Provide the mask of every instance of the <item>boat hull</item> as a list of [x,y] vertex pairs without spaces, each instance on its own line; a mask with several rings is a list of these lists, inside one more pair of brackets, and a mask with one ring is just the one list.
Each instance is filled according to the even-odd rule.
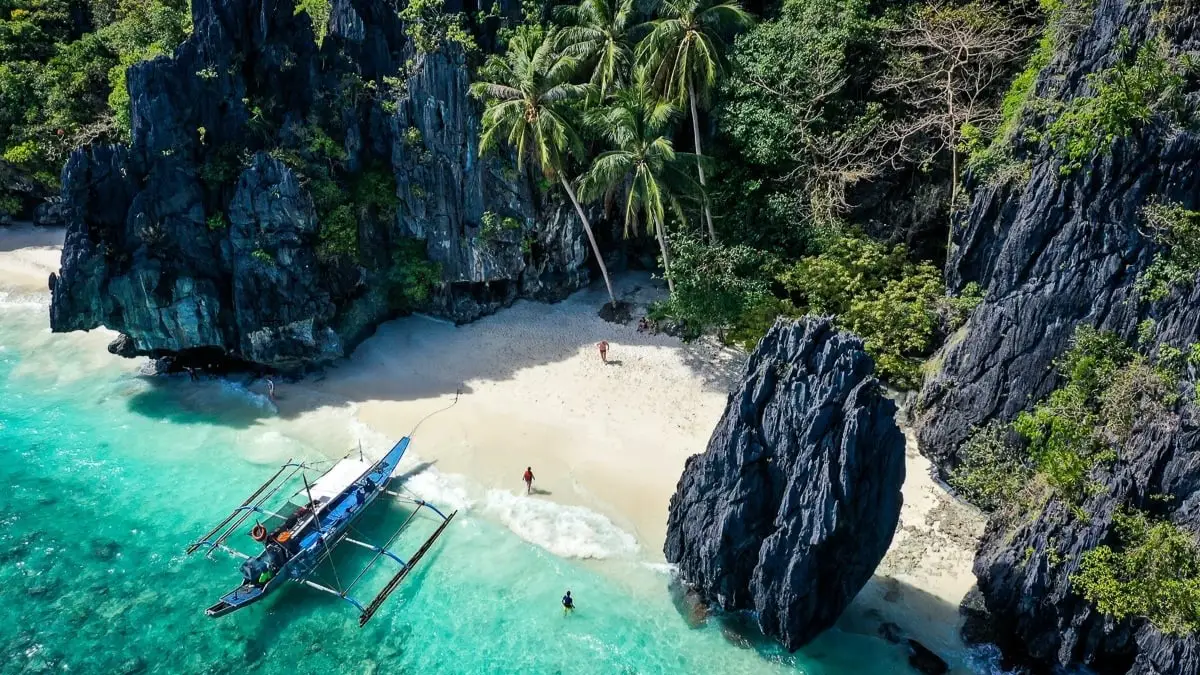
[[[406,450],[409,438],[404,438],[382,458],[325,504],[309,523],[295,537],[291,554],[281,566],[276,563],[274,575],[263,585],[253,583],[249,578],[236,588],[226,593],[215,603],[204,611],[207,616],[218,618],[256,603],[264,598],[288,580],[310,583],[306,579],[346,535],[350,526],[385,489]],[[266,551],[248,560],[250,564],[268,561],[273,546],[277,551],[287,549],[285,545],[270,543]]]

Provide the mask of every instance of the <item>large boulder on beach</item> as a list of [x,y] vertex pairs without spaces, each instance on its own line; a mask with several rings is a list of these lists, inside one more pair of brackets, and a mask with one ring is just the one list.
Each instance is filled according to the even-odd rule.
[[896,405],[884,396],[860,338],[836,330],[827,318],[809,318],[796,322],[778,321],[751,356],[704,453],[690,458],[671,501],[665,555],[687,581],[711,604],[726,610],[755,611],[761,629],[794,651],[831,626],[868,580],[890,545],[899,517],[905,472],[903,436],[895,421]]

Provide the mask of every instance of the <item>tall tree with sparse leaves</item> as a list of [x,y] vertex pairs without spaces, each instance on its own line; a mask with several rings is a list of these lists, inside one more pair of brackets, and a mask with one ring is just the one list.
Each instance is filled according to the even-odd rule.
[[[698,113],[698,108],[709,103],[723,65],[724,37],[736,29],[749,26],[754,21],[736,0],[662,0],[656,10],[658,18],[650,22],[648,33],[637,46],[636,55],[638,63],[648,68],[654,85],[665,99],[682,106],[686,104],[690,107],[696,155],[702,157]],[[705,204],[704,213],[710,241],[715,242],[716,236],[710,209]],[[701,187],[706,185],[703,165],[696,163]]]
[[585,97],[591,89],[590,85],[573,84],[569,80],[578,67],[578,60],[556,51],[556,32],[530,28],[519,32],[511,38],[504,54],[491,56],[479,74],[486,80],[471,84],[471,95],[485,102],[480,148],[481,155],[504,143],[515,150],[519,169],[523,169],[526,161],[530,161],[550,180],[556,180],[562,185],[582,222],[604,279],[611,302],[615,307],[616,301],[606,266],[589,221],[565,172],[569,154],[583,157],[582,141],[567,116],[566,106]]

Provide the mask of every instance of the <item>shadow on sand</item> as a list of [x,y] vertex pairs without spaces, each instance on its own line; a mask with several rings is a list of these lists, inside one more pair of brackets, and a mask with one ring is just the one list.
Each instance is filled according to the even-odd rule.
[[[193,383],[187,376],[149,377],[150,387],[130,398],[129,409],[144,416],[181,423],[208,422],[242,429],[265,417],[295,418],[320,406],[373,401],[404,401],[472,393],[466,381],[505,381],[524,369],[573,359],[583,350],[594,350],[598,340],[608,340],[617,354],[625,347],[660,347],[680,350],[682,363],[698,376],[707,390],[726,394],[740,372],[745,354],[702,340],[686,343],[667,335],[638,332],[636,327],[648,304],[665,296],[660,282],[643,273],[627,273],[613,280],[620,298],[634,306],[634,318],[627,324],[612,324],[599,317],[598,310],[605,302],[603,287],[590,287],[555,305],[521,300],[499,313],[459,327],[430,317],[412,316],[387,322],[357,348],[350,358],[330,365],[325,372],[288,383],[276,377],[278,406],[266,397],[266,380],[248,375],[208,378]],[[611,359],[607,365],[635,367],[623,359]]]
[[[897,663],[904,663],[912,652],[907,641],[913,638],[948,663],[952,672],[971,673],[969,648],[959,638],[962,617],[957,606],[902,581],[889,577],[876,576],[843,613],[834,626],[800,649],[795,663],[816,661],[823,666],[822,672],[885,672],[877,661],[880,649],[894,653]],[[747,612],[706,611],[696,598],[678,583],[671,582],[670,591],[675,605],[684,620],[694,629],[715,621],[726,640],[737,647],[756,650],[767,661],[787,663],[791,656],[778,642],[762,633],[753,615]],[[865,638],[872,640],[876,649],[848,649],[846,642]],[[873,597],[875,590],[882,590],[887,607],[880,607]]]

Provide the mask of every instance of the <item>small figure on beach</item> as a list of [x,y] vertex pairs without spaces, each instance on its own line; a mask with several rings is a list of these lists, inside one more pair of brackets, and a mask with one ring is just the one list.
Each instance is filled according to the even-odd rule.
[[607,363],[607,355],[609,344],[607,341],[602,340],[597,344],[602,362]]
[[275,401],[275,385],[272,379],[269,376],[266,381],[268,392],[268,396],[271,401]]
[[643,316],[638,320],[637,331],[639,333],[644,333],[650,331],[650,325],[647,317]]
[[573,611],[575,607],[570,589],[569,591],[568,589],[562,599],[562,604],[564,609],[564,613]]
[[527,487],[527,495],[531,494],[532,487],[532,483],[534,479],[534,475],[530,467],[527,468],[523,475],[523,479]]

